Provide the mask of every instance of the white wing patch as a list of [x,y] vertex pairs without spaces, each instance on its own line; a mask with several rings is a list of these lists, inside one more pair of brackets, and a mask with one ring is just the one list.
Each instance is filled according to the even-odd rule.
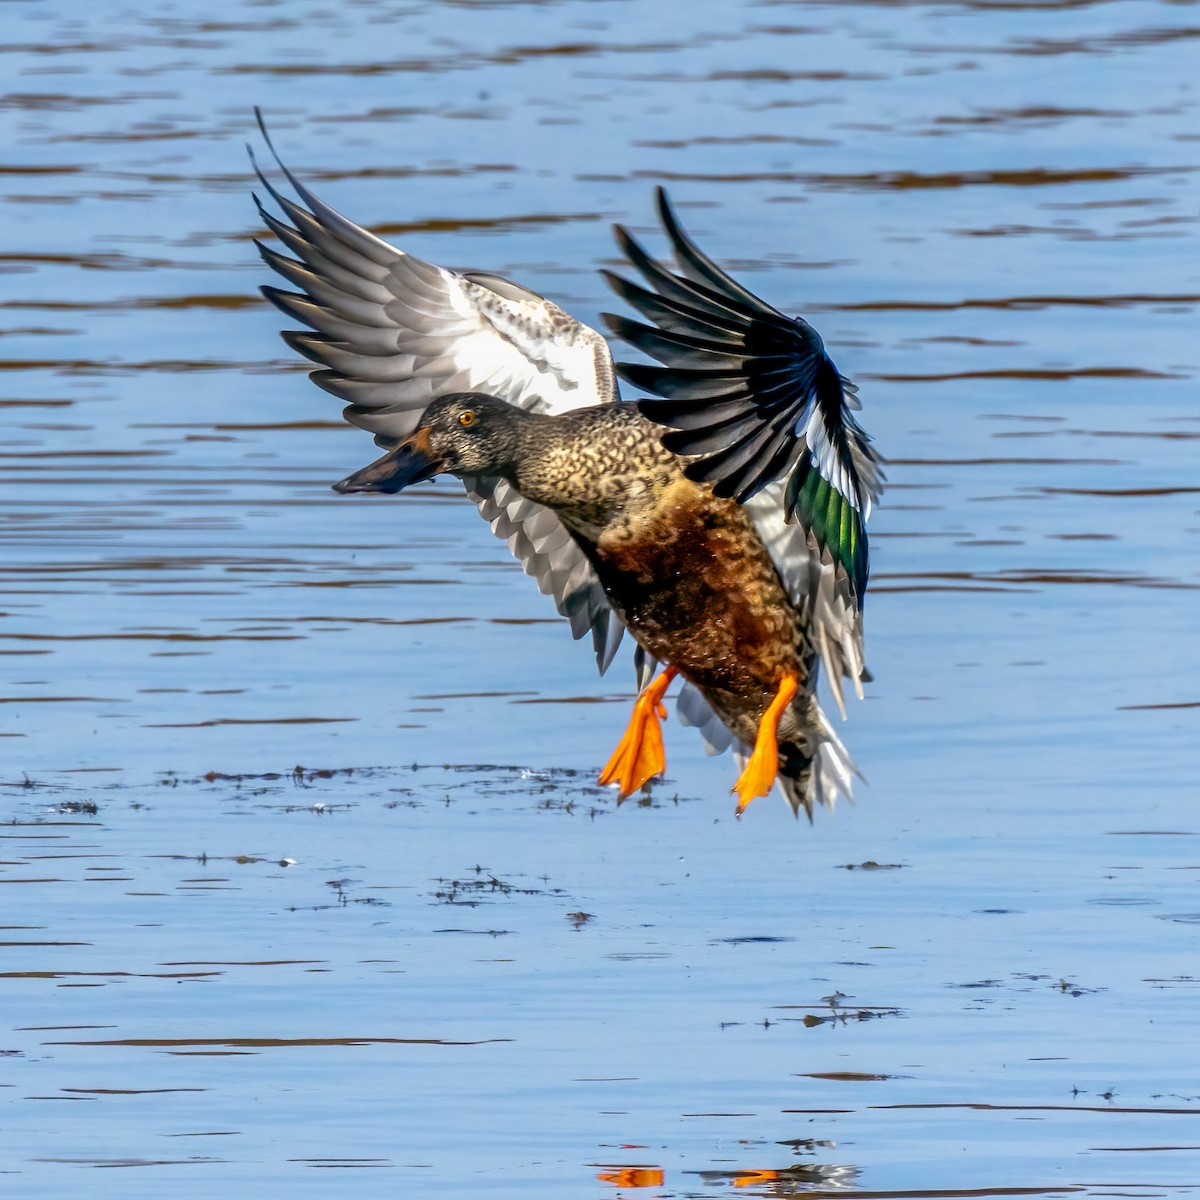
[[683,725],[696,728],[700,734],[705,745],[706,753],[716,755],[725,752],[734,742],[733,735],[713,709],[698,688],[690,683],[685,682],[676,701],[676,710],[678,718]]
[[[606,339],[530,289],[485,272],[458,272],[423,261],[373,235],[320,200],[279,163],[301,203],[286,197],[258,171],[260,180],[287,220],[280,220],[256,200],[263,221],[295,258],[259,244],[266,264],[300,291],[263,288],[265,296],[308,330],[284,333],[285,341],[321,367],[310,374],[317,385],[348,403],[346,420],[372,433],[381,445],[392,446],[416,431],[421,413],[436,396],[455,391],[484,392],[525,408],[554,413],[615,400],[618,392]],[[624,631],[587,559],[552,510],[524,499],[499,480],[468,480],[466,488],[482,514],[570,624],[576,639],[590,632],[601,672],[610,664]]]
[[747,501],[746,506],[791,598],[807,622],[813,644],[822,661],[829,686],[843,718],[846,714],[841,680],[848,677],[859,699],[863,697],[864,654],[862,614],[839,587],[834,567],[811,542],[803,526],[786,520],[783,503],[784,481],[775,481]]

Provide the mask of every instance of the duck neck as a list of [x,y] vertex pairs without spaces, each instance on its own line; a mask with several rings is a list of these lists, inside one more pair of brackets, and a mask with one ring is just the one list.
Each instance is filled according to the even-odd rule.
[[544,468],[548,458],[553,457],[562,439],[558,419],[552,416],[514,408],[513,415],[496,445],[496,474],[514,486],[521,495],[541,503],[550,503]]

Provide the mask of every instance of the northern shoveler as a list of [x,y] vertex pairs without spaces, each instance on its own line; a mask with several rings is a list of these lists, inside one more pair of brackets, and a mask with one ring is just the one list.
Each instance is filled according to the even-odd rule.
[[[732,746],[741,761],[737,813],[778,779],[794,811],[850,794],[854,765],[815,698],[818,661],[844,717],[841,680],[863,695],[862,601],[868,573],[867,516],[881,489],[880,460],[850,410],[858,408],[854,386],[837,371],[812,325],[777,311],[733,280],[689,240],[660,188],[658,211],[678,264],[674,272],[655,261],[618,225],[617,242],[645,284],[604,272],[612,288],[650,323],[604,314],[609,329],[662,365],[614,363],[605,339],[535,292],[488,272],[451,270],[420,260],[376,237],[320,200],[275,157],[298,202],[256,172],[285,219],[276,217],[255,197],[263,222],[295,258],[258,244],[266,263],[299,291],[262,288],[270,302],[308,328],[282,337],[319,366],[310,378],[349,405],[343,414],[389,450],[382,458],[335,485],[339,492],[394,492],[445,471],[461,478],[471,499],[580,637],[590,632],[601,672],[611,663],[625,628],[633,635],[640,693],[628,728],[599,778],[626,796],[666,769],[660,721],[666,689],[678,674],[684,682],[676,707],[684,723],[699,727],[712,754]],[[617,375],[658,398],[620,402]]]

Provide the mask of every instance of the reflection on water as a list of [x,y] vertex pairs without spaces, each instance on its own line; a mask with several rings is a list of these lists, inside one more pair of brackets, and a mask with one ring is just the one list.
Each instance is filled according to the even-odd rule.
[[608,1167],[596,1175],[596,1179],[600,1182],[627,1189],[663,1186],[664,1180],[664,1172],[661,1168],[638,1166],[624,1166],[622,1167]]
[[[0,1070],[17,1192],[125,1196],[130,1177],[164,1188],[329,1196],[329,1171],[454,1196],[656,1196],[1177,1194],[1195,1188],[1195,896],[1197,484],[1196,4],[1163,0],[995,0],[657,5],[582,0],[201,6],[146,12],[48,2],[3,11],[0,180],[0,804],[0,891],[11,899],[0,935]],[[856,806],[800,828],[770,806],[733,830],[719,771],[686,729],[666,729],[673,779],[618,811],[593,774],[621,726],[632,677],[624,659],[603,680],[499,545],[447,487],[375,503],[331,495],[364,446],[281,347],[264,301],[245,150],[254,104],[329,200],[417,254],[512,275],[594,324],[612,302],[596,270],[615,261],[608,224],[645,225],[652,184],[668,181],[694,235],[765,297],[812,317],[862,393],[894,484],[873,522],[876,569],[867,610],[872,692],[852,718],[865,787]]]
[[695,1173],[706,1187],[704,1194],[712,1195],[730,1188],[743,1190],[747,1196],[778,1197],[809,1196],[821,1192],[857,1188],[858,1172],[854,1166],[815,1163],[772,1169],[723,1171],[709,1170]]

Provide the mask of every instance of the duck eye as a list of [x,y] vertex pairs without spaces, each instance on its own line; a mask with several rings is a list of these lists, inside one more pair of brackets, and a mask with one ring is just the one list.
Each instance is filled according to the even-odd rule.
[[465,410],[458,416],[458,423],[464,427],[469,427],[474,424],[476,418],[474,412],[470,410]]

